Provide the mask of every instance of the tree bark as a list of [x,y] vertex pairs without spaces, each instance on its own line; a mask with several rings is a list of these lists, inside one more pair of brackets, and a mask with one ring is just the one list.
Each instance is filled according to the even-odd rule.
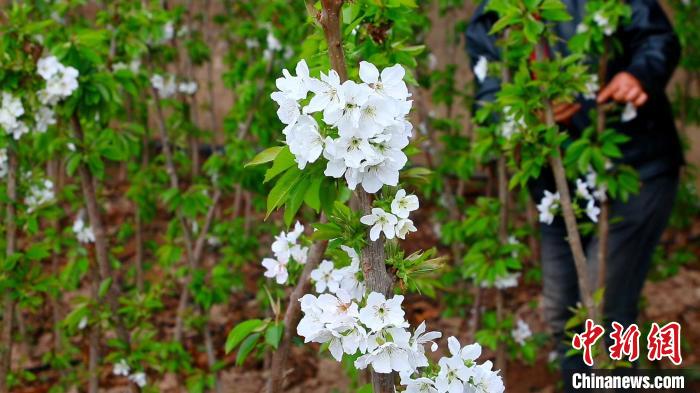
[[[322,9],[318,17],[324,33],[328,47],[328,52],[332,68],[339,74],[341,82],[347,80],[347,71],[342,43],[342,37],[340,27],[340,18],[343,0],[321,0]],[[365,282],[369,291],[381,293],[388,297],[392,295],[393,289],[393,280],[386,269],[383,237],[375,241],[370,241],[362,251],[361,263]],[[374,393],[393,393],[395,389],[394,378],[396,373],[386,374],[378,373],[372,370],[371,374]],[[371,196],[363,190],[359,189],[356,193],[361,211],[365,214],[371,213]]]
[[[571,196],[562,159],[561,149],[557,147],[556,152],[547,157],[554,176],[556,188],[560,195],[560,201],[567,234],[567,240],[571,249],[577,273],[577,279],[583,305],[586,309],[589,316],[594,312],[594,304],[592,298],[590,279],[588,272],[588,264],[577,225],[575,213],[573,209]],[[545,113],[545,124],[549,127],[557,127],[554,117],[553,106],[550,101],[544,101]],[[545,43],[542,39],[536,47],[536,59],[545,59]]]
[[[125,343],[128,349],[130,346],[130,339],[128,330],[126,328],[119,311],[119,298],[121,295],[121,288],[118,280],[113,273],[109,259],[109,247],[105,229],[103,225],[95,189],[95,180],[85,164],[81,163],[78,167],[78,172],[80,177],[81,185],[91,227],[94,233],[95,239],[94,245],[95,251],[95,256],[98,268],[99,276],[100,280],[113,279],[106,297],[107,302],[110,308],[116,331],[118,338]],[[84,140],[83,130],[77,113],[74,113],[72,120],[75,137],[82,144]]]
[[[18,160],[12,144],[7,149],[8,166],[7,177],[7,189],[6,187],[8,201],[6,207],[5,227],[6,233],[6,248],[5,255],[8,259],[15,253],[17,245],[16,209],[17,195],[17,176]],[[3,322],[0,340],[0,393],[7,393],[9,389],[6,383],[11,366],[12,344],[12,337],[14,317],[15,301],[12,296],[12,291],[5,293],[3,301]]]

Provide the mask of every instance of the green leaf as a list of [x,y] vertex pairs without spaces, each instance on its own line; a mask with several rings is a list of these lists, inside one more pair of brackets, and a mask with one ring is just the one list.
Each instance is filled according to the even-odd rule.
[[288,228],[296,215],[302,204],[310,181],[308,178],[305,177],[295,185],[294,190],[290,194],[288,201],[285,206],[284,217],[284,222]]
[[269,217],[270,213],[280,206],[282,206],[287,200],[291,191],[302,178],[302,172],[295,167],[288,170],[277,182],[268,195],[267,204],[267,210],[265,218]]
[[265,175],[264,182],[268,182],[274,178],[294,165],[295,165],[294,155],[290,152],[288,147],[285,146],[276,156],[273,163],[272,167],[268,169]]
[[236,347],[248,336],[255,330],[262,326],[265,322],[259,319],[252,319],[241,322],[237,325],[229,332],[225,345],[225,353],[229,353]]
[[98,292],[98,296],[99,298],[103,298],[107,293],[111,286],[113,281],[114,280],[110,277],[102,281],[100,284]]
[[318,212],[321,206],[320,195],[320,191],[321,185],[324,179],[324,176],[316,176],[312,181],[310,185],[306,191],[304,197],[304,202],[315,211]]
[[26,258],[33,261],[39,261],[46,258],[50,255],[49,250],[47,246],[42,244],[33,244],[26,250],[25,255]]
[[241,366],[246,359],[250,353],[254,349],[257,342],[261,335],[260,333],[254,333],[246,338],[243,342],[237,354],[235,362],[237,366]]
[[273,161],[278,155],[286,146],[275,146],[264,150],[256,155],[253,159],[244,165],[244,167],[254,166],[263,164],[269,162]]
[[265,332],[265,342],[271,346],[275,349],[277,349],[281,340],[284,331],[284,327],[283,323],[277,323],[269,326],[268,327]]

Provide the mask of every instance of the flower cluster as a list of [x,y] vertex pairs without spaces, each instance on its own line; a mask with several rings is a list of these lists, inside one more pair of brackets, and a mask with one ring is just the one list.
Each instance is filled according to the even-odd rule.
[[288,273],[287,266],[291,259],[300,264],[305,264],[308,256],[308,247],[302,246],[298,243],[299,236],[303,234],[304,230],[304,226],[297,222],[293,231],[286,233],[283,231],[276,237],[271,247],[275,258],[264,258],[261,263],[266,269],[265,276],[269,278],[274,278],[278,284],[285,284],[288,279]]
[[420,203],[416,195],[407,195],[405,190],[399,189],[391,203],[391,213],[387,212],[383,209],[379,208],[373,208],[370,214],[361,217],[360,221],[364,224],[372,227],[370,230],[370,240],[377,241],[382,231],[387,239],[393,239],[395,236],[401,239],[405,239],[406,234],[417,230],[412,221],[408,218],[410,212],[418,209]]
[[151,84],[158,92],[159,97],[165,99],[172,97],[178,92],[187,95],[194,95],[199,87],[195,81],[185,81],[177,83],[174,75],[169,75],[163,76],[159,74],[154,74],[150,79]]
[[541,200],[537,207],[539,214],[539,221],[546,224],[551,225],[554,219],[554,216],[557,211],[559,207],[560,201],[560,197],[559,192],[554,193],[544,190],[544,195]]
[[147,375],[143,372],[139,372],[131,373],[131,369],[125,359],[121,359],[120,361],[113,366],[113,374],[117,376],[123,376],[128,377],[129,380],[137,385],[142,388],[147,384]]
[[436,341],[443,335],[439,332],[426,332],[425,321],[412,333],[408,329],[409,325],[401,307],[403,296],[397,295],[390,299],[377,292],[370,293],[363,307],[341,292],[338,296],[323,293],[318,297],[308,294],[300,299],[302,312],[304,316],[297,327],[297,332],[307,342],[328,343],[329,352],[336,360],[341,361],[343,354],[362,354],[355,360],[355,367],[362,370],[371,365],[376,373],[399,372],[407,392],[462,392],[469,388],[482,389],[486,392],[503,392],[503,384],[497,372],[492,371],[490,361],[478,366],[474,360],[480,356],[481,348],[477,343],[462,348],[457,339],[450,336],[448,343],[451,356],[441,358],[438,363],[440,371],[435,375],[421,374],[422,369],[430,365],[423,345],[430,343],[433,353],[438,348]]
[[39,99],[42,104],[50,107],[55,105],[60,101],[70,96],[78,87],[78,78],[79,74],[78,70],[70,66],[65,66],[59,62],[55,56],[49,56],[39,60],[37,64],[37,71],[42,78],[46,81],[46,88],[38,92]]
[[12,135],[15,140],[19,140],[22,135],[28,132],[28,126],[18,118],[24,114],[24,108],[20,99],[7,92],[3,92],[0,104],[0,127],[4,128],[7,133]]
[[[282,77],[277,79],[276,84],[279,90],[272,93],[270,97],[280,105],[277,114],[281,122],[287,125],[283,131],[286,142],[300,169],[322,157],[327,160],[325,175],[336,178],[345,177],[349,188],[354,190],[359,183],[367,193],[375,193],[384,185],[397,186],[400,172],[408,160],[402,149],[408,145],[412,132],[412,124],[405,119],[413,105],[404,79],[405,71],[399,64],[380,71],[370,63],[361,61],[359,73],[362,84],[349,80],[341,83],[339,75],[333,70],[320,75],[320,79],[311,77],[304,59],[296,65],[296,76],[292,76],[285,68]],[[313,115],[318,112],[321,125]],[[314,94],[307,100],[309,92]],[[302,107],[302,100],[307,104]]]
[[4,177],[7,173],[8,169],[8,164],[7,149],[3,148],[0,148],[0,178]]
[[325,260],[320,263],[319,266],[310,273],[310,277],[315,284],[315,291],[320,294],[326,292],[334,293],[344,298],[348,298],[356,300],[361,300],[365,294],[365,288],[364,283],[357,279],[360,271],[360,261],[359,256],[355,249],[342,244],[341,248],[346,252],[351,261],[350,265],[340,268],[336,268],[333,261]]
[[82,217],[78,217],[74,222],[72,229],[77,238],[79,242],[84,243],[91,243],[95,241],[95,237],[94,232],[91,226],[86,226],[84,221],[83,221]]
[[604,32],[605,36],[611,36],[615,31],[615,25],[611,24],[608,18],[600,11],[598,11],[592,16],[595,22]]
[[[607,198],[606,194],[607,190],[604,184],[597,184],[597,176],[595,172],[590,170],[584,179],[580,178],[576,180],[576,188],[574,194],[577,200],[585,203],[585,208],[581,208],[592,222],[597,222],[601,210],[595,202],[604,202]],[[540,222],[548,224],[552,223],[560,203],[560,197],[558,192],[554,194],[545,190],[545,194],[537,206]]]
[[509,139],[515,134],[521,131],[526,126],[523,118],[516,119],[516,115],[512,113],[510,105],[503,108],[504,120],[500,129],[500,133],[503,138]]
[[30,187],[28,195],[25,198],[25,203],[28,207],[28,211],[31,212],[43,205],[53,200],[55,196],[54,194],[53,181],[46,179],[39,184],[35,184]]
[[518,285],[518,280],[520,276],[520,272],[516,272],[512,273],[509,273],[502,276],[498,277],[494,280],[493,284],[488,281],[482,281],[480,285],[483,288],[490,288],[492,287],[501,290],[517,287]]
[[517,319],[516,328],[511,331],[511,335],[515,342],[522,346],[525,345],[526,341],[532,336],[532,332],[529,326],[526,322],[521,319]]

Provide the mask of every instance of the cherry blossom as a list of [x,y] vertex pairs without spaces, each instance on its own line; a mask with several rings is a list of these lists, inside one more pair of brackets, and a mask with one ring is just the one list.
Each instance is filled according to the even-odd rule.
[[95,236],[93,230],[91,226],[86,226],[82,218],[78,217],[74,222],[72,229],[76,236],[79,242],[84,243],[93,243],[95,240]]
[[554,219],[554,214],[559,205],[560,196],[559,193],[560,192],[552,193],[546,190],[540,202],[537,206],[539,213],[539,218],[540,222],[545,223],[551,225]]
[[511,331],[511,335],[516,343],[520,345],[524,345],[527,339],[532,336],[532,332],[529,326],[526,322],[519,318],[516,323],[516,327]]
[[371,292],[367,299],[366,306],[361,309],[359,316],[361,322],[370,329],[375,332],[389,326],[404,326],[404,312],[401,307],[404,297],[401,295],[396,295],[390,299],[386,299],[384,295],[376,292]]
[[409,213],[418,209],[419,207],[419,201],[417,196],[413,195],[408,195],[404,189],[399,189],[391,203],[391,212],[399,218],[403,218],[404,219],[409,217]]
[[263,276],[270,278],[275,278],[275,281],[279,284],[285,284],[288,278],[287,261],[270,258],[264,258],[262,261],[262,265],[267,269]]
[[361,217],[360,222],[373,228],[370,229],[370,240],[375,241],[379,238],[382,231],[387,239],[393,239],[395,236],[395,227],[398,220],[393,214],[385,212],[382,208],[372,208],[371,214]]

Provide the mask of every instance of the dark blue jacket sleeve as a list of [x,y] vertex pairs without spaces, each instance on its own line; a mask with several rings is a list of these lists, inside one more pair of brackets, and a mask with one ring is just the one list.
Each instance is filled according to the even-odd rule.
[[623,27],[621,40],[624,48],[625,55],[629,60],[626,70],[633,75],[641,82],[647,93],[653,96],[663,92],[678,63],[680,55],[680,44],[671,24],[660,6],[656,0],[630,0],[632,15],[631,23]]
[[[479,5],[473,15],[466,32],[466,38],[467,52],[469,56],[472,68],[476,65],[480,57],[485,57],[489,62],[500,61],[500,53],[497,47],[496,42],[497,37],[489,34],[491,28],[498,18],[495,13],[483,11],[488,0],[484,0]],[[479,102],[490,101],[494,101],[496,94],[500,89],[500,79],[492,75],[488,75],[482,82],[475,80],[477,85],[475,97],[476,105],[479,106]]]

